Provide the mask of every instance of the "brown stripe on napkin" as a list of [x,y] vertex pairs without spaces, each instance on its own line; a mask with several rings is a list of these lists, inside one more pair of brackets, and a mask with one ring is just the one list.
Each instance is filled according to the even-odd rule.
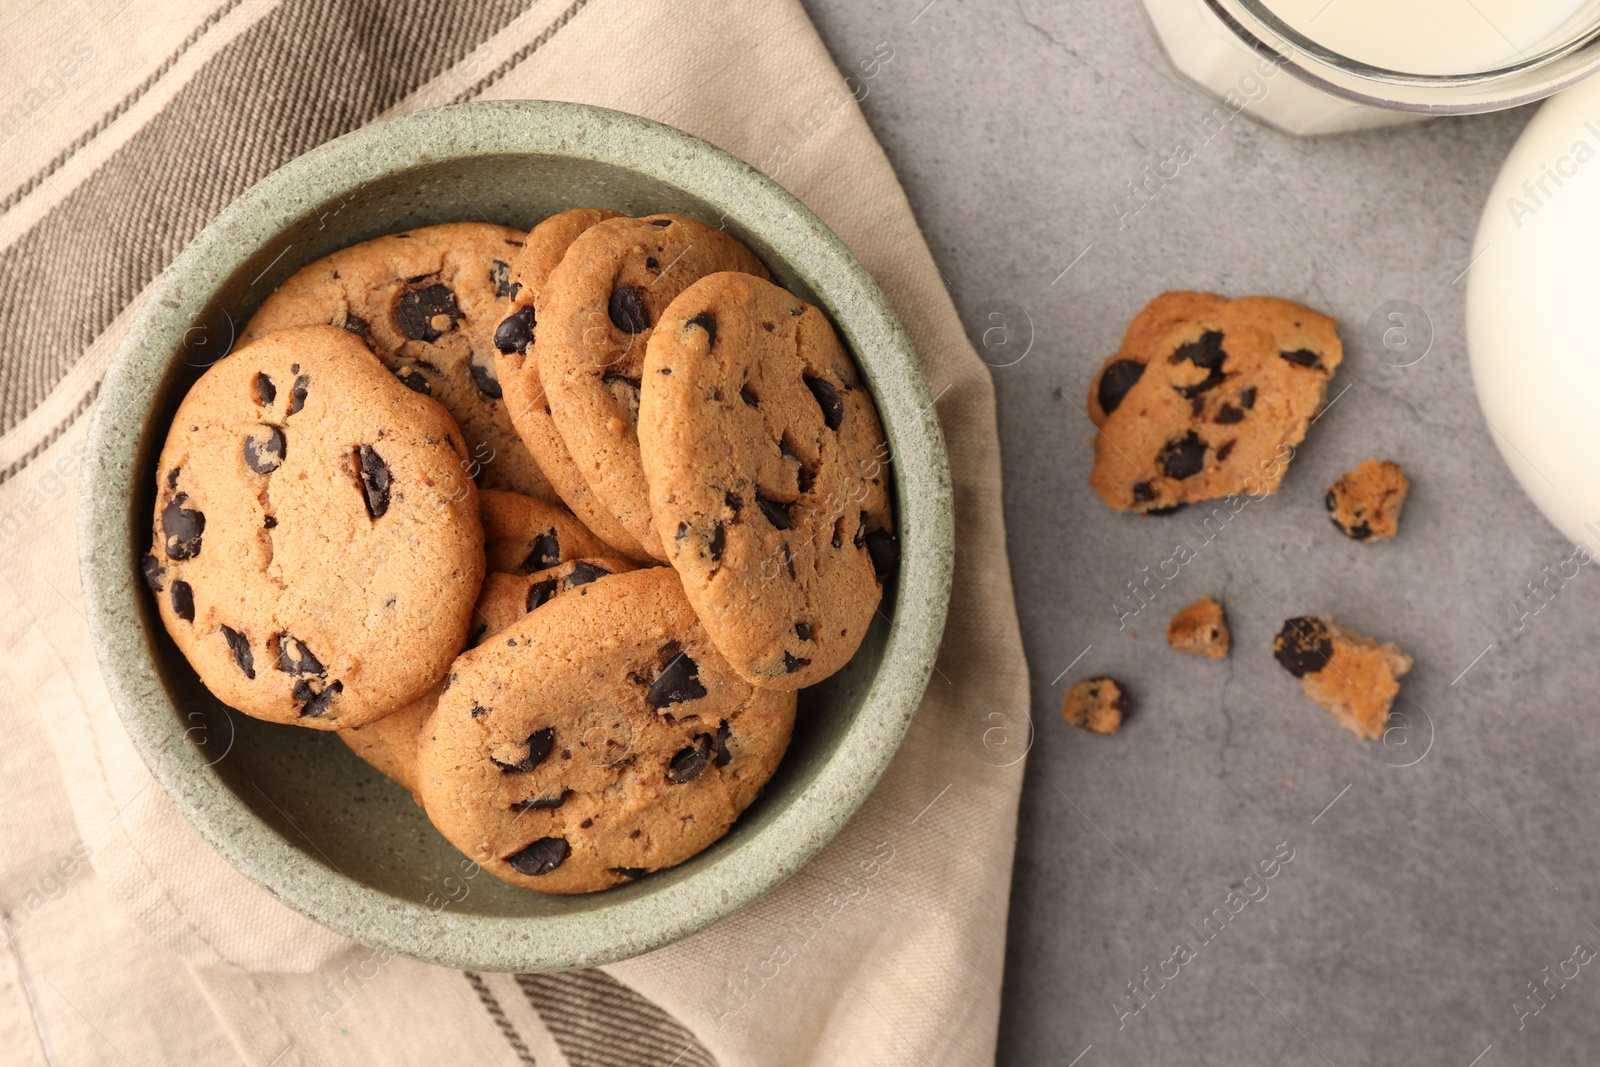
[[573,1067],[717,1067],[717,1061],[686,1027],[650,1000],[600,970],[590,969],[549,974],[516,974],[515,979],[534,1009],[538,1012]]
[[522,12],[526,0],[479,0],[470,4],[437,4],[424,0],[289,0],[218,52],[168,104],[88,178],[0,256],[0,420],[0,434],[16,426],[49,392],[118,313],[218,212],[263,175],[315,146],[366,123],[448,68]]
[[463,971],[464,975],[473,988],[481,1003],[521,1063],[529,1067],[538,1067],[536,1059],[489,986],[480,975],[470,971]]

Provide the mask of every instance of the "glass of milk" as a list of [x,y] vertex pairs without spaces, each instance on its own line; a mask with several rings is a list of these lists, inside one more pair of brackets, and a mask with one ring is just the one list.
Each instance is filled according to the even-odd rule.
[[1435,115],[1491,111],[1544,98],[1600,68],[1600,0],[1143,0],[1155,32],[1175,69],[1231,108],[1296,135],[1366,128]]

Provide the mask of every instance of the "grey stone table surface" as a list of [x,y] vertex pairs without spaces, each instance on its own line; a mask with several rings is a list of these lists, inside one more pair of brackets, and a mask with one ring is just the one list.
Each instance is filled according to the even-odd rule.
[[[841,69],[887,44],[892,51],[861,104],[898,171],[970,334],[978,344],[995,308],[1026,312],[1033,343],[1019,363],[995,367],[1009,552],[1029,665],[1035,732],[1020,814],[999,1047],[1000,1064],[1436,1064],[1450,1067],[1600,1063],[1600,927],[1597,793],[1600,582],[1586,567],[1535,615],[1525,586],[1566,560],[1574,548],[1534,510],[1503,464],[1475,403],[1465,348],[1463,275],[1490,184],[1532,109],[1309,140],[1291,139],[1240,118],[1204,142],[1192,130],[1213,103],[1171,75],[1135,0],[806,2]],[[1088,489],[1091,428],[1079,411],[1092,374],[1146,300],[1173,287],[1286,296],[1338,316],[1347,354],[1333,389],[1347,389],[1316,424],[1277,496],[1243,510],[1209,540],[1178,517],[1145,520],[1113,514]],[[1415,657],[1389,744],[1358,741],[1305,699],[1269,651],[1284,618],[1314,611],[1400,646]],[[1323,490],[1340,471],[1373,454],[1402,462],[1414,485],[1397,540],[1361,546],[1343,538],[1323,513]],[[1137,708],[1119,735],[1102,739],[1064,725],[1057,711],[1067,684],[1103,672],[1126,682]],[[1226,603],[1235,649],[1223,664],[1175,654],[1162,641],[1170,613],[1209,592]],[[1411,367],[1386,364],[1362,339],[1369,315],[1393,298],[1421,305],[1435,328],[1431,351]],[[1122,630],[1116,608],[1124,583],[1155,571],[1182,542],[1196,557]],[[1121,220],[1127,188],[1183,139],[1195,156],[1141,213]]]

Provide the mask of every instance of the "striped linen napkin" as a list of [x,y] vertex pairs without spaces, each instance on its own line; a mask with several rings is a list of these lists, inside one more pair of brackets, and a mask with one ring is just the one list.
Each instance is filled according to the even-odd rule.
[[[993,389],[963,330],[894,175],[856,102],[895,77],[895,41],[834,64],[797,0],[474,0],[60,0],[0,13],[7,77],[0,106],[0,631],[9,683],[0,692],[0,819],[6,847],[0,851],[0,1060],[8,1064],[257,1064],[682,1065],[971,1064],[993,1059],[1021,762],[1029,734],[1027,679],[1006,558]],[[765,898],[697,935],[645,956],[606,967],[543,975],[478,974],[431,966],[359,946],[294,913],[233,870],[191,829],[152,780],[120,726],[91,651],[76,564],[74,497],[87,420],[101,374],[151,284],[188,240],[250,184],[315,145],[375,119],[457,101],[522,98],[573,100],[636,112],[693,132],[750,161],[794,191],[853,249],[886,290],[920,353],[949,445],[958,515],[956,575],[949,626],[931,686],[904,745],[868,802],[819,857]]]

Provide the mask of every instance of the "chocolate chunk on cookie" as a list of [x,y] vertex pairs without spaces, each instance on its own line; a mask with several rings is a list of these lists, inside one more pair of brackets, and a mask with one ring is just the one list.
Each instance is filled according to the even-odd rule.
[[1062,707],[1062,716],[1068,723],[1090,732],[1105,735],[1118,732],[1130,707],[1129,699],[1120,684],[1108,677],[1101,676],[1077,681],[1066,693]]
[[1151,515],[1168,514],[1187,503],[1239,494],[1260,497],[1275,492],[1343,357],[1335,320],[1291,301],[1261,296],[1232,300],[1206,293],[1170,292],[1154,299],[1129,325],[1119,352],[1108,359],[1089,387],[1088,412],[1097,430],[1091,487],[1111,508]]
[[[514,255],[522,250],[522,232],[486,223],[450,223],[385,236],[342,249],[299,270],[270,295],[248,322],[239,340],[244,344],[288,326],[322,323],[340,326],[363,340],[408,389],[434,397],[452,414],[465,438],[468,457],[463,469],[484,487],[514,491],[553,500],[556,492],[517,433],[496,376],[494,334],[512,308],[507,278]],[[264,383],[275,392],[275,380]]]
[[1167,642],[1176,650],[1215,659],[1227,658],[1230,642],[1230,633],[1221,604],[1209,595],[1175,613],[1167,629]]
[[702,623],[733,668],[755,685],[792,690],[815,684],[841,668],[857,650],[882,596],[882,574],[898,562],[888,495],[887,445],[873,403],[825,315],[769,282],[745,273],[713,273],[686,289],[663,313],[648,345],[638,435],[656,526],[667,533],[667,552]]
[[672,532],[653,526],[649,493],[640,457],[636,426],[646,348],[665,310],[680,293],[702,277],[720,271],[740,271],[766,278],[767,270],[746,247],[728,233],[682,215],[656,215],[638,219],[615,218],[599,222],[578,235],[550,275],[538,304],[534,353],[555,426],[596,499],[649,555],[665,561]]
[[497,376],[505,393],[505,402],[518,433],[547,476],[556,493],[579,518],[618,554],[637,560],[651,559],[637,540],[594,495],[552,420],[535,353],[541,297],[551,274],[579,235],[599,222],[623,216],[612,210],[595,208],[578,208],[558,213],[540,222],[527,236],[511,270],[512,309],[495,331]]
[[1274,654],[1281,666],[1298,678],[1306,695],[1337,717],[1341,724],[1361,738],[1377,738],[1383,734],[1392,704],[1399,688],[1398,679],[1409,671],[1413,661],[1391,643],[1381,643],[1335,625],[1329,617],[1305,616],[1287,620],[1274,642]]
[[490,572],[524,575],[550,568],[571,559],[608,556],[608,547],[562,506],[513,493],[485,490],[478,497],[484,530],[487,567]]
[[[492,874],[514,884],[555,894],[600,890],[685,861],[722,836],[768,780],[790,741],[797,695],[752,687],[730,669],[700,626],[670,568],[653,568],[601,577],[580,587],[587,595],[561,594],[460,658],[419,745],[418,780],[426,810],[441,834]],[[669,686],[682,696],[662,706],[649,696],[671,669],[680,678]]]
[[[473,648],[490,639],[531,611],[562,593],[579,590],[600,575],[631,570],[633,565],[615,559],[575,560],[529,575],[487,574],[478,598],[468,645]],[[338,731],[338,735],[359,757],[408,790],[420,806],[421,800],[416,788],[416,757],[419,734],[436,707],[444,686],[442,682],[424,696],[389,715],[367,725]]]
[[1356,541],[1378,541],[1392,539],[1397,532],[1399,516],[1409,491],[1409,482],[1400,466],[1393,462],[1368,459],[1343,475],[1327,489],[1325,506],[1333,523],[1347,536]]
[[[440,679],[467,636],[473,597],[485,571],[477,489],[461,470],[466,448],[446,410],[402,385],[353,333],[327,325],[286,329],[245,346],[207,370],[182,401],[159,459],[150,574],[170,592],[156,597],[163,622],[206,686],[225,703],[255,717],[323,729],[341,729],[375,721],[425,694]],[[266,381],[295,383],[292,389],[262,388]]]

